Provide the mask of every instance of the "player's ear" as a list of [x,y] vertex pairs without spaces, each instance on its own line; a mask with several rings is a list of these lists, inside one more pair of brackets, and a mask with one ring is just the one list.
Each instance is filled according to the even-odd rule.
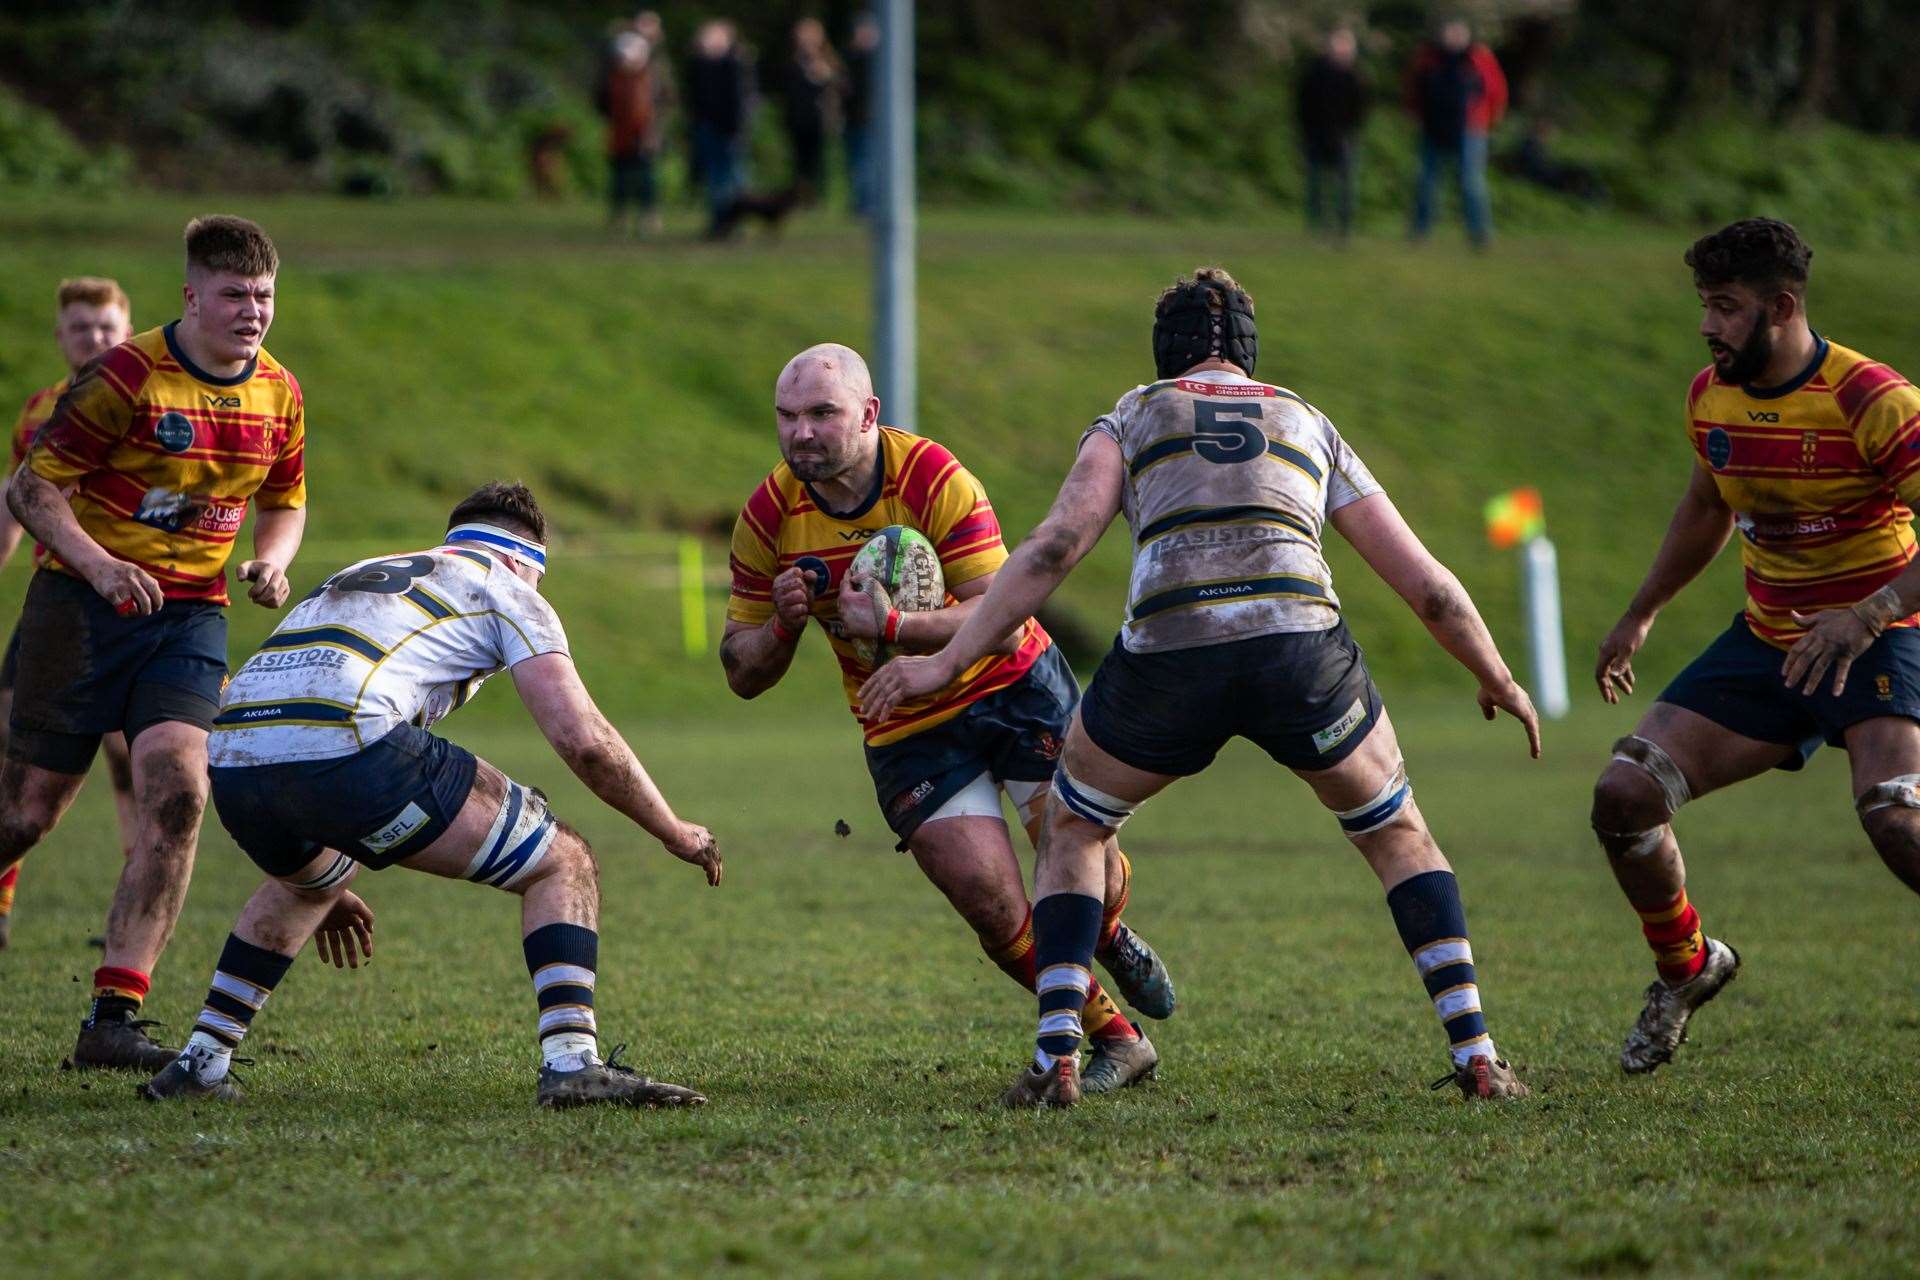
[[1776,292],[1770,300],[1769,309],[1769,320],[1776,326],[1786,324],[1792,320],[1800,303],[1799,297],[1790,290],[1783,289]]
[[880,399],[876,396],[869,396],[864,407],[863,418],[861,426],[863,431],[877,427],[880,409]]

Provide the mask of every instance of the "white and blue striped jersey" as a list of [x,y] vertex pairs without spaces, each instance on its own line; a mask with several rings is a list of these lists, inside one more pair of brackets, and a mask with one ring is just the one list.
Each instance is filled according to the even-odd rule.
[[443,545],[423,552],[366,559],[335,574],[303,600],[230,681],[208,745],[210,766],[231,767],[342,757],[370,746],[403,722],[429,726],[464,704],[487,677],[540,654],[568,651],[564,630],[551,604],[503,563],[469,545]]
[[1122,504],[1135,540],[1128,609],[1120,640],[1132,653],[1177,650],[1279,633],[1325,630],[1339,623],[1339,604],[1321,546],[1324,523],[1333,511],[1382,489],[1326,416],[1291,391],[1220,370],[1135,388],[1089,428],[1116,441],[1128,468]]

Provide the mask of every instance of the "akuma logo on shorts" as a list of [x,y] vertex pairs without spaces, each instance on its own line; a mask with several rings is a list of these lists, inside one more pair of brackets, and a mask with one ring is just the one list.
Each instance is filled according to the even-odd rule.
[[161,415],[154,425],[154,439],[169,452],[182,453],[192,447],[195,439],[195,427],[191,420],[177,411],[170,411]]
[[934,789],[935,785],[932,780],[925,780],[914,787],[897,795],[888,805],[888,816],[898,816],[919,805]]

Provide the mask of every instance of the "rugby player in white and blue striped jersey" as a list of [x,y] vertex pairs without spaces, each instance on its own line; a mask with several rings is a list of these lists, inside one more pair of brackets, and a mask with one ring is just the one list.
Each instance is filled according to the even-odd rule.
[[1002,1099],[1013,1106],[1072,1105],[1081,1095],[1073,1055],[1081,1037],[1076,992],[1085,990],[1090,952],[1089,903],[1098,926],[1098,851],[1137,806],[1179,778],[1202,772],[1231,737],[1246,737],[1307,782],[1380,879],[1394,921],[1450,1042],[1451,1077],[1469,1098],[1520,1096],[1526,1092],[1487,1034],[1457,881],[1414,802],[1392,724],[1343,617],[1321,544],[1330,523],[1419,615],[1439,644],[1477,678],[1482,713],[1509,712],[1524,723],[1533,755],[1539,755],[1538,720],[1459,581],[1427,551],[1331,421],[1295,393],[1251,378],[1257,353],[1252,300],[1225,271],[1209,267],[1165,290],[1154,310],[1155,382],[1130,391],[1082,435],[1078,457],[1045,521],[1016,549],[968,620],[937,655],[896,659],[860,690],[865,713],[876,718],[940,683],[1040,606],[1123,510],[1133,533],[1134,559],[1126,622],[1076,711],[1051,789],[1036,867],[1033,911],[1040,1011],[1034,1062]]
[[360,869],[396,865],[509,890],[522,898],[523,949],[536,993],[542,1061],[536,1096],[543,1106],[700,1104],[706,1099],[695,1090],[655,1081],[599,1056],[594,1003],[599,895],[596,864],[583,838],[549,813],[543,796],[428,730],[501,669],[510,671],[520,697],[556,752],[592,791],[718,885],[723,866],[711,833],[677,817],[628,746],[595,705],[576,672],[559,618],[537,590],[546,569],[545,518],[525,486],[490,483],[456,506],[440,546],[348,565],[311,593],[240,670],[225,693],[209,748],[213,801],[225,828],[268,877],[244,907],[227,941],[193,1035],[177,1057],[140,1090],[149,1099],[238,1096],[228,1068],[254,1016],[316,928],[331,936],[336,964],[371,944],[371,914],[347,887]]

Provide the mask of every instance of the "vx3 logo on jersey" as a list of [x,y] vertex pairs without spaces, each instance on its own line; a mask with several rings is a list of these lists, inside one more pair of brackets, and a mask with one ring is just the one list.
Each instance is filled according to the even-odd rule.
[[236,410],[241,407],[241,399],[237,396],[203,395],[203,398],[209,408],[215,409]]
[[837,530],[839,538],[845,541],[863,541],[871,538],[878,530],[865,529]]
[[1777,423],[1781,420],[1779,413],[1771,411],[1748,411],[1747,415],[1750,421],[1756,423]]

